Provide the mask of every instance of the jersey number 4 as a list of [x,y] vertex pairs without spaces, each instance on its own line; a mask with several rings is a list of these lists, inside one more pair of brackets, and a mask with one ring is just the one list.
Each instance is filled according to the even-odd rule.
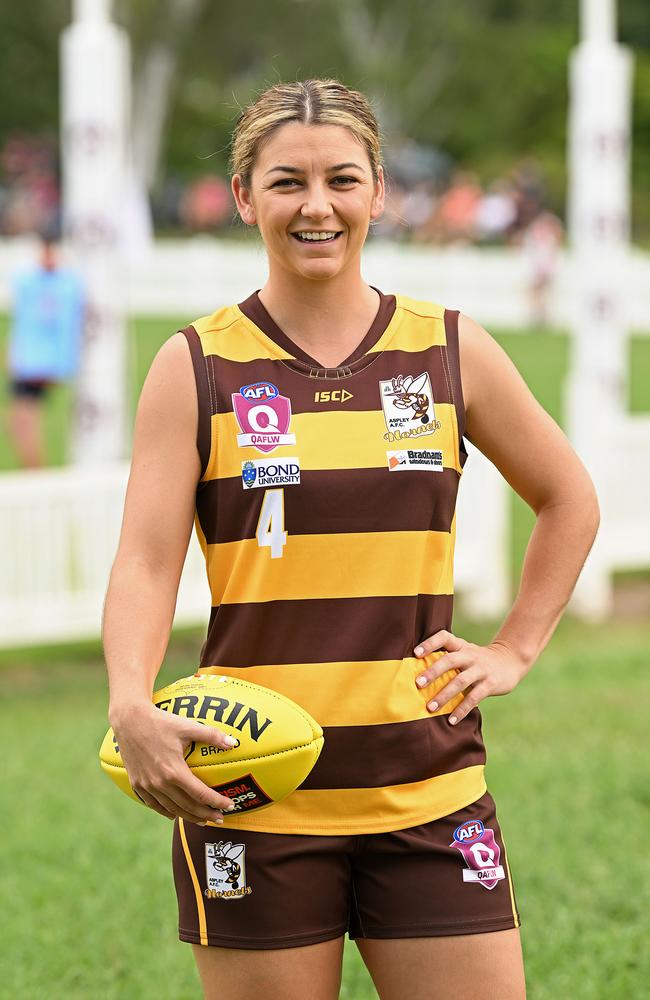
[[271,558],[279,558],[283,556],[283,549],[287,541],[287,533],[284,527],[284,489],[266,489],[256,531],[256,538],[260,547],[271,547]]

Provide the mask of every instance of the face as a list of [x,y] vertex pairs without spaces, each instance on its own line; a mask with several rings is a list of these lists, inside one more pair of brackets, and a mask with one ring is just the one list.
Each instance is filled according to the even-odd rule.
[[260,148],[252,174],[250,190],[244,188],[239,175],[233,176],[232,189],[240,214],[245,224],[258,226],[272,264],[305,278],[330,279],[351,265],[357,266],[370,222],[382,214],[384,202],[384,174],[379,167],[379,179],[374,179],[366,149],[348,129],[339,126],[321,125],[315,126],[292,122],[278,128]]
[[53,270],[56,268],[57,258],[56,246],[52,243],[46,242],[42,242],[40,249],[40,258],[41,266],[46,270]]

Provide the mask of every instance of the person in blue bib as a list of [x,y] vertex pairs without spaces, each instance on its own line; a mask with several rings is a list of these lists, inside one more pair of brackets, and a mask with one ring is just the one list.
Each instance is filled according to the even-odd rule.
[[38,264],[18,274],[13,287],[13,315],[9,338],[8,367],[10,393],[9,430],[20,464],[28,469],[44,465],[43,422],[43,404],[50,386],[73,379],[78,369],[82,337],[84,309],[84,294],[81,279],[74,270],[59,265],[57,244],[51,237],[41,237]]

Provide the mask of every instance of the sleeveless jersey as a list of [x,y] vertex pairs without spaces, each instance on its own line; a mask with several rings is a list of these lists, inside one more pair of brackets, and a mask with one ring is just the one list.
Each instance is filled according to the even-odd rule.
[[198,447],[203,471],[197,488],[195,527],[206,561],[212,607],[199,670],[241,677],[281,692],[303,706],[322,725],[325,741],[319,760],[301,787],[284,800],[263,810],[225,817],[224,827],[288,833],[339,834],[382,832],[420,824],[463,808],[483,795],[485,753],[477,708],[454,728],[446,719],[462,695],[432,715],[425,705],[454,675],[451,671],[422,692],[414,678],[442,652],[418,661],[413,647],[440,629],[451,629],[456,495],[467,453],[463,442],[464,414],[458,349],[458,314],[435,304],[380,293],[380,308],[370,330],[354,353],[335,369],[324,369],[281,332],[255,293],[243,303],[223,308],[185,328],[196,378],[199,408]]

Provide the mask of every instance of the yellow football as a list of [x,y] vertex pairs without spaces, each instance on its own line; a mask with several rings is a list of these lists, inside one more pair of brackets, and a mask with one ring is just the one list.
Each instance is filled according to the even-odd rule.
[[[237,745],[227,750],[196,742],[189,745],[185,753],[185,759],[193,773],[208,785],[235,802],[234,814],[262,809],[286,797],[302,783],[318,759],[323,743],[322,729],[306,711],[290,699],[260,685],[234,677],[205,673],[183,678],[154,693],[152,700],[157,708],[215,727],[237,739]],[[124,793],[137,801],[142,801],[131,787],[113,730],[109,729],[100,748],[101,767]]]

